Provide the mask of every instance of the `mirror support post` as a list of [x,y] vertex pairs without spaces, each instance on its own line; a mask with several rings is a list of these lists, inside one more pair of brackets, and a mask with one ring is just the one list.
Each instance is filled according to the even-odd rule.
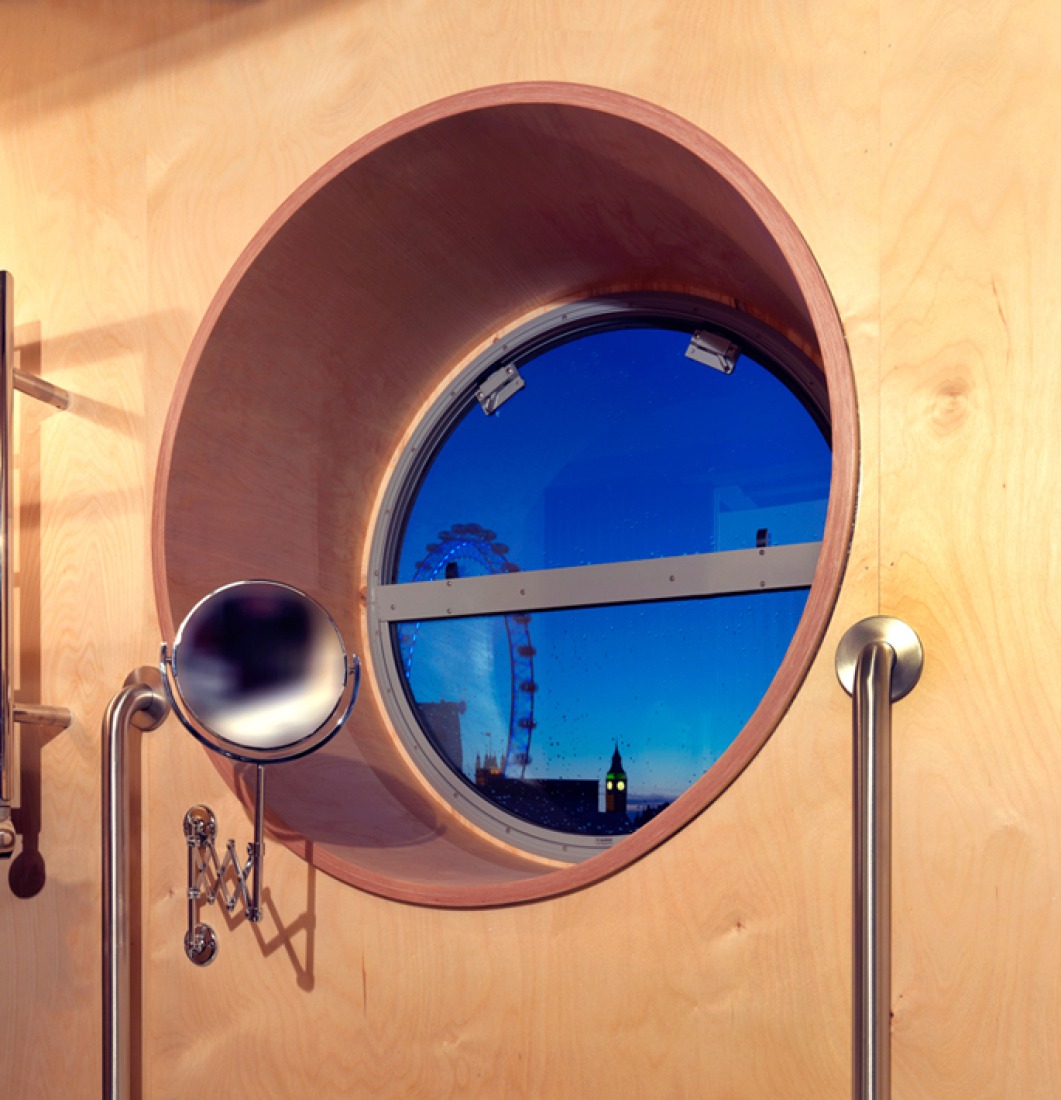
[[253,880],[252,889],[252,902],[247,914],[249,922],[258,923],[262,920],[262,910],[261,906],[264,852],[265,783],[266,779],[265,766],[259,762],[256,768],[256,790],[254,836],[251,854]]

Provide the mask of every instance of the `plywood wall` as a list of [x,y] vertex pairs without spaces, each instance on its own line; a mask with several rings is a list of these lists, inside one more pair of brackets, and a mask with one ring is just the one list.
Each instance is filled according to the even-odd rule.
[[196,746],[170,723],[143,739],[140,1073],[147,1098],[183,1097],[237,1088],[272,1097],[587,1097],[838,1098],[848,1095],[848,702],[832,674],[834,646],[848,624],[877,611],[900,614],[921,633],[928,654],[923,683],[896,711],[895,1096],[939,1099],[1055,1096],[1061,976],[1060,687],[1052,673],[1060,529],[1053,497],[1061,459],[1053,425],[1058,392],[1061,196],[1053,118],[1061,55],[1061,30],[1048,0],[994,4],[657,0],[464,2],[299,0],[125,3],[25,0],[0,6],[0,266],[14,272],[22,362],[76,394],[67,414],[22,407],[24,688],[77,714],[70,731],[27,735],[23,859],[0,868],[0,1079],[5,1097],[94,1097],[99,1080],[99,725],[106,704],[130,670],[158,652],[148,545],[153,473],[166,409],[195,326],[242,247],[280,202],[329,157],[394,116],[450,93],[503,81],[553,79],[597,84],[643,97],[693,120],[745,160],[787,208],[819,259],[846,329],[858,386],[863,444],[862,494],[848,573],[828,639],[802,693],[763,753],[720,802],[660,850],[608,881],[562,899],[494,911],[448,912],[394,904],[339,884],[271,845],[266,920],[260,929],[223,927],[219,961],[201,972],[183,959],[183,812],[194,800],[211,802],[227,835],[249,836],[247,817]]
[[910,698],[897,763],[897,926],[901,928],[895,964],[896,1083],[903,1096],[1051,1096],[1057,1090],[1059,1009],[1058,884],[1061,880],[1059,682],[1054,670],[1059,638],[1057,572],[1061,527],[1056,490],[1061,451],[1056,424],[1061,398],[1057,377],[1061,163],[1052,140],[1061,57],[1057,20],[1046,8],[1011,5],[963,10],[942,4],[882,19],[881,332],[881,600],[917,625],[930,649],[922,688]]

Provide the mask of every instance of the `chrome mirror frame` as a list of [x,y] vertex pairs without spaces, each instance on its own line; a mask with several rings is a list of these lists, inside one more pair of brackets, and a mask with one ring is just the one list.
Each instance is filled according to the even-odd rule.
[[[334,620],[314,599],[295,587],[269,580],[244,580],[221,586],[200,600],[183,620],[171,649],[163,642],[159,666],[163,689],[174,714],[191,734],[212,751],[240,762],[256,766],[254,837],[242,862],[233,839],[228,840],[224,856],[219,857],[216,844],[217,820],[209,807],[197,803],[184,814],[183,830],[188,848],[187,929],[184,941],[186,955],[195,965],[207,965],[217,956],[218,942],[214,929],[198,920],[200,900],[210,905],[220,897],[230,913],[241,901],[248,922],[259,923],[262,917],[262,880],[264,843],[265,765],[298,759],[322,747],[344,726],[354,709],[360,686],[360,660],[346,649]],[[248,698],[235,681],[244,681],[242,661],[265,647],[241,637],[233,652],[224,650],[217,642],[218,617],[245,600],[274,601],[274,607],[302,611],[314,637],[294,669],[291,665],[281,671],[294,677],[295,693],[306,690],[309,679],[303,675],[311,657],[318,660],[333,638],[338,650],[332,673],[342,670],[332,685],[339,689],[327,713],[316,712],[309,727],[290,736],[283,732],[274,733],[271,744],[255,744],[222,731],[233,710]],[[182,654],[187,654],[191,665],[204,655],[213,660],[219,676],[217,683],[189,680],[181,690]],[[268,698],[258,698],[256,705],[264,717],[272,705]],[[215,715],[220,721],[212,726],[208,719]],[[277,685],[267,680],[268,689]]]
[[[360,684],[360,662],[356,656],[348,653],[339,630],[331,616],[316,600],[293,586],[276,581],[255,579],[234,582],[218,587],[197,602],[185,617],[177,631],[172,647],[162,642],[159,668],[164,690],[174,713],[189,732],[209,749],[233,760],[257,765],[291,761],[317,750],[335,735],[348,719],[356,701]],[[199,687],[200,700],[181,690],[182,653],[191,652],[193,661],[202,632],[202,620],[207,619],[219,602],[232,605],[235,597],[246,595],[252,598],[265,594],[286,599],[288,604],[306,608],[315,615],[318,632],[330,630],[336,643],[342,666],[342,676],[333,706],[314,726],[298,736],[269,747],[239,741],[213,728],[203,716],[205,708]],[[344,709],[343,699],[353,685]]]

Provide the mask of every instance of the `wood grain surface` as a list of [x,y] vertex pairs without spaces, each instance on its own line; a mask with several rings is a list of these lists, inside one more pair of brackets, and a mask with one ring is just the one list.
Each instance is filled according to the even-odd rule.
[[895,987],[895,1083],[904,1095],[1054,1096],[1061,1058],[1055,1039],[1061,1022],[1057,887],[1061,858],[1061,746],[1056,735],[1060,683],[1052,668],[1059,641],[1057,566],[1061,519],[1054,490],[1061,458],[1057,425],[1061,388],[1054,365],[1059,355],[1057,231],[1061,224],[1061,165],[1055,140],[1059,56],[1056,15],[1044,5],[1008,6],[976,13],[930,4],[916,17],[887,20],[890,49],[882,73],[883,162],[882,375],[882,600],[918,626],[928,652],[923,689],[911,696],[896,747],[897,841]]
[[[92,1097],[99,1094],[99,722],[130,668],[155,660],[160,635],[150,555],[155,468],[181,368],[214,299],[249,242],[299,187],[352,144],[443,97],[513,81],[570,81],[641,97],[703,129],[744,162],[793,218],[832,292],[854,368],[861,444],[858,510],[844,583],[820,652],[779,727],[738,781],[676,836],[622,872],[577,892],[525,905],[459,911],[392,902],[338,881],[278,844],[269,845],[265,922],[256,929],[213,912],[222,954],[204,971],[184,959],[184,810],[198,800],[212,804],[224,834],[249,839],[248,814],[200,749],[171,722],[143,738],[137,765],[142,847],[136,927],[140,1096],[168,1100],[237,1087],[261,1096],[575,1099],[590,1096],[816,1100],[848,1096],[850,704],[832,672],[836,644],[848,625],[873,612],[900,614],[923,636],[925,677],[895,715],[894,1096],[938,1100],[1053,1098],[1056,1093],[1061,931],[1057,723],[1061,686],[1049,666],[1056,645],[1058,302],[1061,232],[1055,115],[1061,30],[1047,0],[992,5],[832,0],[707,5],[696,0],[502,0],[487,4],[318,0],[161,4],[24,0],[0,5],[0,266],[14,272],[21,356],[76,396],[70,412],[21,411],[20,690],[75,710],[75,725],[59,735],[23,730],[23,854],[0,870],[0,1072],[5,1097]],[[315,414],[312,395],[298,393],[278,430],[297,433]],[[330,555],[309,529],[278,533],[307,557]]]
[[194,603],[214,587],[249,575],[276,578],[308,590],[329,607],[354,650],[367,652],[364,593],[372,583],[365,564],[382,489],[420,410],[466,363],[466,348],[496,339],[528,308],[580,299],[607,285],[685,291],[734,302],[787,335],[820,361],[830,389],[834,462],[830,518],[807,611],[771,688],[741,734],[703,780],[634,837],[580,866],[561,870],[482,835],[427,786],[395,736],[369,663],[366,692],[351,724],[320,755],[277,770],[270,785],[275,834],[322,869],[350,883],[396,899],[468,907],[525,901],[581,887],[631,862],[683,827],[735,779],[774,729],[806,673],[831,612],[846,561],[855,501],[858,439],[850,362],[830,293],[797,229],[745,165],[684,121],[641,101],[583,86],[540,82],[498,86],[448,98],[390,124],[351,147],[300,187],[260,231],[219,290],[186,358],[162,442],[154,520],[155,588],[166,637]]

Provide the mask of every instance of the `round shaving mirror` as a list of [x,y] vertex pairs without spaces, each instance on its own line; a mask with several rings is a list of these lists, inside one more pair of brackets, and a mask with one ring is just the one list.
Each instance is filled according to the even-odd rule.
[[[211,927],[196,920],[201,878],[212,864],[218,880],[204,894],[209,903],[221,893],[230,912],[242,897],[249,922],[261,921],[264,848],[265,764],[296,759],[317,749],[338,732],[351,713],[358,693],[360,665],[356,656],[348,655],[334,620],[316,601],[296,588],[274,581],[246,580],[219,587],[194,606],[180,626],[170,652],[165,642],[161,649],[161,678],[173,710],[184,726],[213,751],[256,766],[254,840],[243,863],[236,858],[234,840],[221,861],[215,849],[216,819],[207,806],[193,806],[185,816],[184,831],[189,847],[189,925],[185,940],[186,955],[198,966],[209,964],[217,954],[217,938]],[[235,879],[237,893],[228,893],[228,875]]]
[[[236,760],[258,764],[291,760],[315,751],[336,733],[346,721],[356,698],[360,666],[356,657],[348,655],[334,620],[313,598],[289,585],[267,580],[247,580],[226,585],[209,594],[193,607],[178,630],[170,655],[163,645],[161,673],[175,711],[184,725],[209,748]],[[344,710],[340,707],[348,691],[351,695]]]

